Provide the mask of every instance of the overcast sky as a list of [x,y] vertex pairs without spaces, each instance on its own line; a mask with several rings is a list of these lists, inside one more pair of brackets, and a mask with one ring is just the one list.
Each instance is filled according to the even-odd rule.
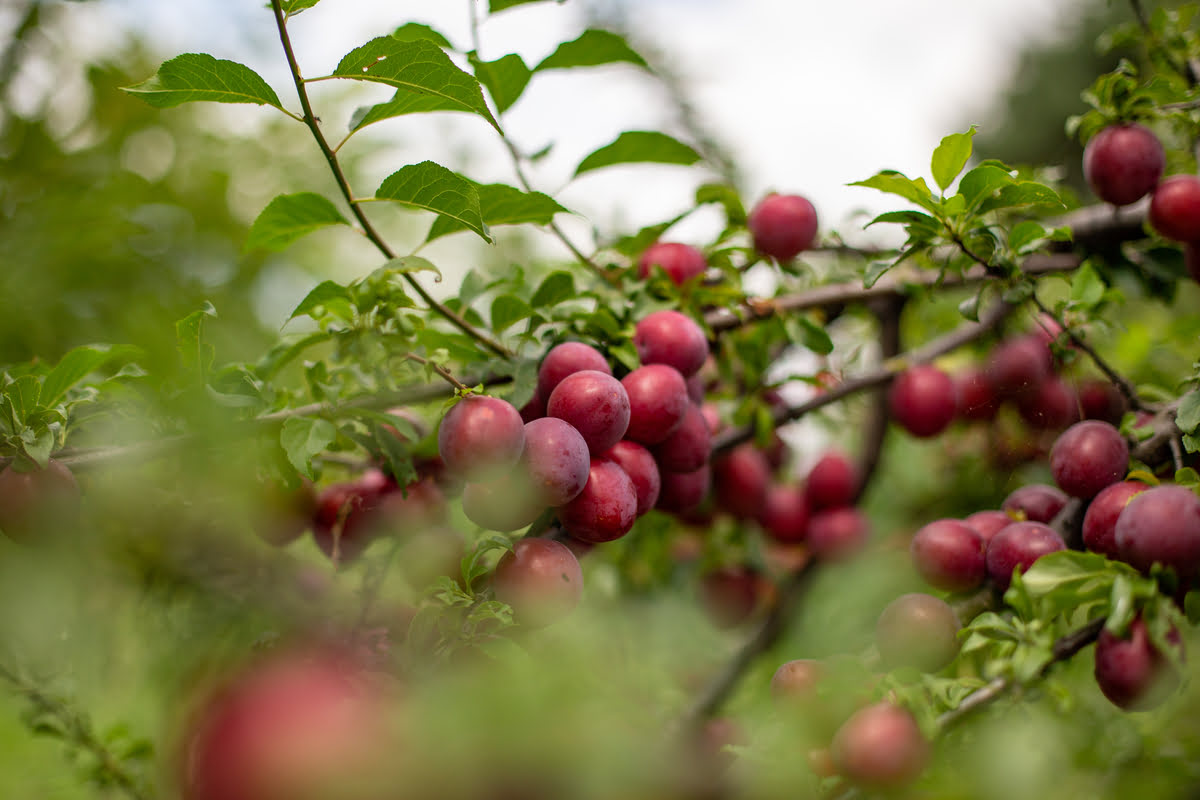
[[[838,0],[625,0],[630,22],[641,35],[670,57],[687,82],[706,124],[729,146],[743,169],[749,201],[769,189],[806,194],[816,203],[825,228],[841,225],[856,208],[878,211],[889,203],[869,190],[845,186],[885,168],[927,175],[929,154],[943,135],[980,122],[991,97],[1010,77],[1020,45],[1066,27],[1080,0]],[[701,176],[679,167],[617,167],[568,182],[574,165],[588,152],[611,141],[621,130],[663,128],[672,120],[661,94],[636,69],[623,66],[545,74],[534,81],[503,121],[518,145],[532,152],[553,140],[557,148],[534,174],[539,186],[603,227],[634,227],[660,220],[684,208]],[[248,0],[97,0],[91,12],[149,32],[166,55],[198,50],[249,64],[279,88],[285,103],[294,106],[269,12]],[[296,47],[306,75],[327,74],[347,50],[408,20],[430,23],[465,50],[470,43],[466,0],[326,0],[291,23]],[[429,120],[400,119],[374,126],[371,135],[400,137],[407,151],[378,166],[379,178],[402,165],[429,158],[452,163],[467,149],[476,154],[467,172],[475,179],[512,181],[504,152],[484,123],[461,115],[443,115],[431,137]],[[483,23],[481,53],[487,60],[518,51],[530,65],[582,30],[586,0],[538,3],[504,12]],[[100,42],[102,26],[92,22],[88,31]]]

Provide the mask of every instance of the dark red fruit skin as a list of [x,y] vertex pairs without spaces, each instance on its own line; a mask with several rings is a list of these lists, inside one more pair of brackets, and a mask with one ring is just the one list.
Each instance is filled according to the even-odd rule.
[[590,456],[587,444],[582,435],[569,423],[555,417],[546,417],[525,424],[525,446],[520,462],[543,507],[559,507],[578,495],[586,484],[590,463]]
[[1068,497],[1058,488],[1043,484],[1030,484],[1016,489],[1002,502],[1001,509],[1007,512],[1022,512],[1027,520],[1045,523],[1049,523],[1067,503]]
[[539,367],[537,382],[537,394],[544,399],[548,399],[554,388],[568,375],[585,369],[599,371],[611,375],[612,371],[605,357],[595,348],[580,342],[564,342],[552,348],[543,359]]
[[633,370],[621,380],[630,400],[631,415],[625,438],[647,445],[658,444],[668,437],[682,424],[684,416],[690,403],[687,382],[679,371],[665,364],[649,364]]
[[1101,490],[1089,504],[1082,523],[1082,539],[1086,547],[1111,559],[1119,559],[1120,555],[1115,538],[1115,527],[1120,514],[1133,496],[1149,488],[1146,484],[1135,481],[1123,481],[1111,485]]
[[637,515],[637,494],[631,478],[619,465],[609,459],[595,458],[591,462],[588,481],[580,495],[559,509],[559,520],[566,532],[574,538],[587,542],[597,543],[615,540],[627,534],[632,527]]
[[1155,188],[1151,201],[1148,218],[1152,226],[1164,237],[1183,243],[1200,241],[1200,177],[1185,174],[1168,177]]
[[545,399],[537,389],[533,395],[528,402],[519,409],[520,416],[525,423],[545,417]]
[[917,531],[910,544],[910,555],[915,568],[925,581],[935,588],[953,592],[967,591],[981,586],[987,576],[984,539],[978,532],[965,522],[954,519],[940,519],[927,524]]
[[995,394],[1002,399],[1013,398],[1034,389],[1053,371],[1053,356],[1042,338],[1036,335],[1029,335],[1002,342],[992,352],[986,368],[987,378]]
[[1090,139],[1085,148],[1083,160],[1084,175],[1096,196],[1104,201],[1118,206],[1132,204],[1155,189],[1165,167],[1165,154],[1161,141],[1148,129],[1137,123],[1108,126]]
[[959,418],[968,421],[989,421],[995,418],[1000,406],[999,402],[984,371],[979,368],[970,368],[959,374],[955,380],[956,413]]
[[841,561],[853,556],[863,549],[869,536],[870,527],[867,518],[858,509],[851,507],[844,507],[816,512],[810,518],[806,540],[814,556],[825,561]]
[[682,423],[671,436],[651,449],[663,472],[693,472],[708,464],[711,453],[711,432],[700,408],[694,405],[689,405]]
[[862,709],[851,716],[836,733],[831,744],[831,752],[833,763],[838,773],[854,784],[870,789],[881,790],[897,789],[911,783],[922,773],[930,758],[930,747],[912,714],[903,708],[886,703],[879,703]]
[[1035,563],[1038,558],[1049,553],[1067,549],[1064,540],[1054,529],[1043,523],[1030,521],[1012,523],[1000,531],[987,544],[986,559],[988,574],[999,589],[1004,592],[1010,585],[1014,568],[1022,573]]
[[774,540],[785,543],[797,543],[803,541],[806,537],[810,512],[805,494],[800,487],[789,485],[774,485],[768,488],[758,519],[765,532]]
[[606,451],[624,436],[630,421],[630,403],[628,395],[621,383],[609,374],[593,370],[583,370],[572,374],[563,379],[550,395],[547,402],[547,415],[565,420],[579,431],[587,444],[590,454],[594,457]]
[[735,627],[748,619],[758,607],[761,576],[758,572],[746,566],[738,565],[721,567],[705,573],[700,577],[700,593],[702,605],[706,613],[715,626],[723,629]]
[[817,212],[811,202],[802,196],[771,193],[760,200],[747,216],[747,226],[751,233],[757,251],[781,261],[789,261],[801,252],[810,248],[815,240],[818,228]]
[[653,267],[660,267],[676,285],[681,285],[691,279],[703,274],[708,267],[704,254],[694,247],[682,243],[658,242],[644,251],[638,261],[638,277],[644,279],[649,277]]
[[[1094,675],[1102,692],[1112,703],[1126,711],[1148,711],[1160,705],[1172,693],[1179,682],[1179,677],[1169,661],[1152,643],[1144,621],[1139,617],[1132,622],[1125,638],[1119,637],[1107,630],[1102,631],[1096,645]],[[1174,644],[1179,645],[1178,632],[1173,629],[1168,637]]]
[[664,310],[651,313],[636,324],[633,342],[643,364],[664,364],[674,367],[686,378],[697,372],[704,363],[708,355],[708,343],[703,331],[695,321],[680,312],[672,310]]
[[707,464],[697,470],[686,473],[660,472],[661,488],[656,508],[669,512],[680,513],[692,511],[702,504],[711,487],[712,479],[711,468]]
[[829,452],[822,456],[811,469],[806,481],[805,492],[810,508],[814,511],[843,507],[851,504],[857,492],[859,478],[857,468],[853,462],[843,454],[838,452]]
[[1120,559],[1147,573],[1155,562],[1174,568],[1178,576],[1185,579],[1200,574],[1200,499],[1190,489],[1175,485],[1165,485],[1150,488],[1130,499],[1118,518],[1114,534]]
[[542,538],[524,538],[515,542],[512,551],[505,554],[499,561],[492,577],[491,584],[497,599],[512,606],[515,620],[525,627],[545,627],[569,615],[579,605],[583,588],[582,570],[576,556],[564,545],[554,540]]
[[763,508],[771,478],[771,468],[764,453],[756,448],[751,442],[736,447],[713,462],[713,478],[718,505],[726,511],[739,519],[754,519]]
[[334,534],[338,521],[343,521],[337,541],[337,560],[341,563],[347,563],[356,559],[373,540],[375,531],[372,525],[365,524],[371,511],[376,508],[386,492],[395,487],[394,483],[378,469],[368,469],[355,481],[332,484],[323,488],[318,495],[312,530],[314,540],[320,549],[331,559],[335,555]]
[[1104,421],[1117,426],[1128,408],[1126,400],[1119,390],[1109,381],[1094,378],[1081,381],[1077,390],[1081,412],[1084,419],[1092,419]]
[[20,473],[10,466],[0,471],[0,529],[9,539],[22,544],[34,544],[44,535],[55,535],[63,525],[69,525],[78,513],[80,494],[78,483],[69,468],[55,459],[50,459],[45,468]]
[[987,543],[999,530],[1016,521],[1004,511],[994,510],[983,510],[970,515],[962,520],[980,535],[985,551]]
[[1055,376],[1049,376],[1029,392],[1022,394],[1015,399],[1018,412],[1023,421],[1032,428],[1039,430],[1061,430],[1078,421],[1080,417],[1078,396],[1073,388],[1063,380]]
[[661,477],[657,463],[651,453],[643,446],[635,442],[624,440],[614,445],[604,456],[616,463],[631,477],[636,493],[637,499],[637,515],[641,516],[656,506],[661,489]]
[[912,593],[902,595],[891,602],[881,613],[876,625],[876,643],[884,664],[889,669],[900,667],[912,667],[925,672],[937,672],[952,662],[959,652],[958,632],[961,625],[953,609],[943,600],[928,594]]
[[381,768],[388,749],[387,691],[368,679],[351,656],[330,647],[290,647],[244,667],[204,697],[185,724],[180,755],[181,791],[184,800],[275,800],[308,792],[336,791],[336,784],[363,779],[370,770]]
[[438,451],[448,469],[469,479],[476,479],[505,470],[515,464],[524,446],[524,423],[518,410],[509,403],[501,399],[484,395],[471,395],[463,398],[445,414],[438,429]]
[[1128,470],[1129,448],[1124,438],[1117,429],[1108,423],[1096,420],[1085,420],[1072,426],[1059,436],[1051,449],[1050,466],[1056,484],[1069,495],[1084,499],[1092,498],[1105,487],[1121,480]]
[[890,412],[893,418],[912,435],[923,438],[932,437],[943,431],[954,418],[956,411],[956,394],[953,382],[947,374],[932,365],[918,365],[908,369],[896,377],[889,388],[888,399]]

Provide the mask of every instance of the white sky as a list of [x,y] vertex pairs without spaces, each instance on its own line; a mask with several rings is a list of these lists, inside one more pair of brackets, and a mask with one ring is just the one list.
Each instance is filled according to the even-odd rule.
[[[889,202],[869,190],[845,186],[886,167],[926,175],[929,155],[942,136],[971,124],[1012,71],[1018,46],[1067,24],[1080,0],[838,0],[638,0],[625,3],[635,26],[674,59],[706,121],[734,153],[744,171],[749,202],[768,189],[805,194],[816,203],[824,228],[844,225],[854,209],[882,210]],[[626,129],[655,129],[669,124],[670,115],[654,86],[634,68],[622,66],[548,73],[535,79],[503,121],[511,136],[531,152],[554,140],[557,149],[534,173],[537,185],[603,228],[643,226],[683,209],[702,176],[686,168],[633,166],[606,169],[567,183],[578,159]],[[101,0],[77,8],[150,31],[166,55],[200,50],[251,65],[277,87],[286,104],[294,107],[270,14],[259,3],[242,0]],[[463,49],[469,46],[466,0],[327,0],[293,20],[291,31],[306,75],[327,74],[346,51],[411,19],[432,24]],[[452,165],[466,149],[478,154],[465,171],[474,179],[512,181],[505,154],[484,123],[464,115],[441,115],[438,123],[408,117],[375,125],[371,135],[400,139],[405,149],[377,166],[379,179],[405,163],[431,158]],[[582,30],[582,0],[560,4],[547,2],[508,10],[484,22],[481,52],[487,60],[518,51],[530,65]],[[368,100],[391,95],[382,86]],[[714,224],[701,216],[694,225]],[[103,27],[89,21],[91,33]],[[687,229],[672,232],[687,239]]]

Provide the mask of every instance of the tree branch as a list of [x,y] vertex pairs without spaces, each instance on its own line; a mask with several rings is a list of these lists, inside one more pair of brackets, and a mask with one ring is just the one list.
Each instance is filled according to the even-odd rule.
[[[278,31],[303,111],[303,120],[309,128],[332,172],[341,193],[366,236],[388,260],[395,258],[396,254],[373,226],[355,197],[336,154],[327,141],[314,114],[304,81],[286,27],[286,19],[281,7],[281,0],[272,0]],[[453,325],[496,355],[507,358],[512,354],[501,344],[475,328],[459,315],[433,298],[410,272],[404,272],[401,276],[418,294],[426,305]]]

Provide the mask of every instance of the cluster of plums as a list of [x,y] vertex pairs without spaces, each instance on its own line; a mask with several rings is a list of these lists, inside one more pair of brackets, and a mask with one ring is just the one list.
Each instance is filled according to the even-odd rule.
[[1162,178],[1166,162],[1164,149],[1158,138],[1149,128],[1137,123],[1125,123],[1107,126],[1091,138],[1085,147],[1083,165],[1086,180],[1099,199],[1117,206],[1131,205],[1150,193],[1151,199],[1148,214],[1149,223],[1164,237],[1184,244],[1185,258],[1189,273],[1200,281],[1200,177],[1187,173]]

